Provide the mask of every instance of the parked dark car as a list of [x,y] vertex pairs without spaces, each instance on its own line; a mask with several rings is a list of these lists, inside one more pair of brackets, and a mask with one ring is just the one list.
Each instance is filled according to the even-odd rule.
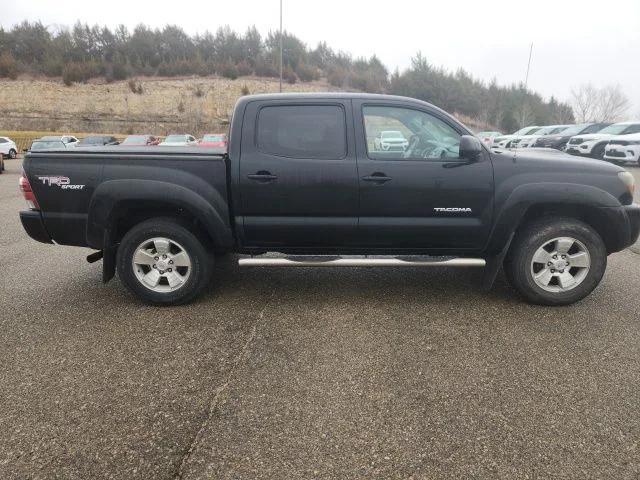
[[[484,267],[483,286],[489,288],[502,264],[509,282],[530,302],[548,305],[566,305],[584,298],[601,282],[609,255],[635,243],[640,231],[640,206],[633,203],[635,178],[621,167],[540,149],[491,152],[472,132],[447,113],[427,103],[403,97],[349,93],[248,95],[237,101],[232,121],[228,153],[202,147],[110,147],[29,153],[25,159],[21,187],[31,207],[19,215],[29,236],[43,242],[94,248],[89,261],[103,260],[103,280],[108,281],[117,272],[124,285],[146,302],[163,305],[188,302],[204,291],[212,275],[215,255],[233,252],[247,256],[239,259],[239,266],[312,267],[402,266],[407,267]],[[373,144],[379,131],[399,130],[409,140],[406,150],[378,151]]]
[[120,145],[133,146],[152,146],[157,145],[161,142],[161,138],[153,135],[128,135]]
[[553,134],[539,137],[534,143],[532,147],[541,148],[552,148],[560,150],[564,150],[571,137],[578,135],[596,133],[600,131],[611,124],[609,123],[586,123],[572,126],[564,130],[560,133],[556,135]]
[[95,135],[97,136],[92,136],[86,137],[82,139],[78,142],[78,147],[89,146],[101,146],[118,145],[119,143],[118,139],[112,136]]

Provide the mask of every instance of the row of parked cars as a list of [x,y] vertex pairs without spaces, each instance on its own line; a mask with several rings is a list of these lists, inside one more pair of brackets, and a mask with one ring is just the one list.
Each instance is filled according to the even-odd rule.
[[588,123],[573,125],[528,126],[517,131],[510,135],[504,135],[499,132],[480,132],[476,135],[483,140],[487,145],[494,149],[550,148],[563,151],[570,154],[605,160],[615,163],[621,163],[632,162],[640,164],[640,120],[615,123]]
[[29,150],[34,151],[67,148],[122,145],[127,146],[194,146],[226,148],[227,144],[227,134],[205,134],[201,139],[196,139],[193,135],[187,134],[173,134],[166,137],[161,137],[153,135],[130,135],[121,142],[114,136],[104,135],[96,135],[90,136],[80,139],[70,135],[56,136],[45,136],[33,141]]

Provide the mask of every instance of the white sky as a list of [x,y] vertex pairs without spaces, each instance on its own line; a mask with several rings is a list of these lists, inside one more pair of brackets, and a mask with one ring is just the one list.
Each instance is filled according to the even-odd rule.
[[[547,97],[553,95],[567,101],[572,87],[589,82],[597,86],[620,84],[633,103],[628,116],[640,118],[640,0],[535,0],[531,1],[487,0],[379,0],[359,1],[337,0],[284,0],[284,27],[312,46],[323,39],[334,49],[349,52],[356,56],[377,54],[390,70],[408,66],[411,58],[419,49],[431,63],[453,70],[462,67],[477,77],[489,81],[494,76],[501,85],[524,80],[530,42],[534,44],[529,87]],[[5,28],[25,19],[40,20],[47,25],[71,25],[77,21],[115,26],[120,23],[132,27],[141,22],[154,27],[177,23],[189,33],[214,31],[224,23],[241,32],[254,23],[263,34],[278,27],[278,0],[180,0],[111,0],[107,2],[91,0],[68,0],[61,2],[50,0],[0,0],[2,4],[0,23]]]

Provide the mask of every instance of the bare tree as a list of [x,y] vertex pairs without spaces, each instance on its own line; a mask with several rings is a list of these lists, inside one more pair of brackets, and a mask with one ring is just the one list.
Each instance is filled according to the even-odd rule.
[[601,88],[597,88],[590,84],[585,84],[572,90],[572,105],[575,117],[577,122],[613,122],[618,121],[625,115],[629,108],[630,104],[628,97],[624,93],[619,85],[611,85]]
[[622,120],[624,115],[626,114],[630,106],[630,101],[623,91],[619,84],[604,87],[600,91],[600,98],[598,116],[601,122],[613,122]]

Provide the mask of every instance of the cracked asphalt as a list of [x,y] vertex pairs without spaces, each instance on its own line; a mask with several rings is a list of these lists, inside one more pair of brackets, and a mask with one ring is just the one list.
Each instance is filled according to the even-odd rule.
[[[9,161],[0,183],[0,478],[226,479],[283,478],[638,478],[640,474],[640,246],[611,256],[603,283],[589,298],[572,307],[546,308],[523,304],[500,276],[493,291],[486,295],[478,288],[480,270],[341,269],[239,270],[230,259],[216,266],[216,281],[202,299],[185,307],[159,309],[142,305],[116,280],[102,286],[100,264],[86,264],[86,250],[38,244],[26,237],[16,214],[24,205],[17,191],[19,161]],[[630,168],[640,181],[640,169]]]

